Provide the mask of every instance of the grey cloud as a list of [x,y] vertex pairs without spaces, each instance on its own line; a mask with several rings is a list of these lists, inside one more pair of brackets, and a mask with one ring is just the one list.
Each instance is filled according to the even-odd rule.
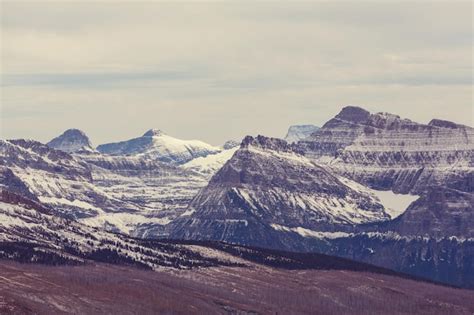
[[[434,116],[472,125],[472,2],[390,1],[382,3],[369,1],[297,2],[160,3],[156,2],[129,3],[85,2],[63,3],[42,2],[2,2],[2,69],[1,124],[3,135],[10,137],[37,137],[44,142],[71,125],[82,127],[98,143],[135,136],[152,127],[165,129],[168,133],[185,138],[200,138],[216,144],[251,132],[283,137],[288,125],[302,123],[322,124],[346,104],[355,103],[374,111],[389,111],[424,123]],[[108,128],[103,127],[104,116],[108,121]]]

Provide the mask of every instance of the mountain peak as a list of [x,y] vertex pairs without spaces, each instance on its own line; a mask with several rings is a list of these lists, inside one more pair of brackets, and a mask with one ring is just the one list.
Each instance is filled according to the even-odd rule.
[[59,136],[53,139],[47,143],[48,146],[55,149],[70,153],[85,150],[92,150],[92,145],[89,139],[85,133],[81,130],[72,128],[65,131]]
[[460,125],[450,121],[438,119],[432,119],[429,123],[428,125],[431,126],[446,128],[452,129],[456,129],[465,127],[467,126]]
[[244,138],[241,144],[241,148],[245,148],[251,146],[266,149],[278,151],[293,151],[292,146],[285,141],[285,140],[258,135],[257,137],[247,136]]
[[370,112],[360,107],[354,106],[347,106],[342,109],[338,115],[336,115],[336,118],[347,121],[357,123],[364,122],[369,118],[370,114]]
[[62,136],[82,137],[86,137],[87,138],[86,134],[82,130],[73,128],[69,129],[68,129],[63,132]]
[[158,129],[151,129],[147,131],[143,136],[144,137],[148,137],[161,136],[165,134],[162,130]]

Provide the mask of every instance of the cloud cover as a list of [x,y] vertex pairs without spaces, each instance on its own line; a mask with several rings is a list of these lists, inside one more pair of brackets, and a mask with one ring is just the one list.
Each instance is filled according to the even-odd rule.
[[2,2],[2,57],[1,138],[24,137],[46,141],[70,126],[83,129],[95,144],[138,136],[150,128],[159,128],[172,135],[183,138],[198,138],[214,144],[256,133],[283,137],[288,125],[304,123],[322,124],[347,104],[356,104],[373,111],[387,111],[421,122],[437,117],[473,126],[472,83],[472,2],[384,2],[336,1],[332,2],[258,2],[170,3],[152,2],[136,3],[86,2]]

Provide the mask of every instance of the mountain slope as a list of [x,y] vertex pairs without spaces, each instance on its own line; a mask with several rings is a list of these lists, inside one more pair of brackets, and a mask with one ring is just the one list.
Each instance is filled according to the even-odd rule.
[[166,225],[185,211],[189,202],[199,189],[207,184],[207,177],[193,171],[138,156],[110,156],[88,151],[82,151],[73,155],[53,149],[38,142],[26,140],[0,141],[0,186],[10,191],[52,207],[57,216],[75,220],[108,230],[138,236],[154,236],[163,235]]
[[246,137],[238,151],[234,155],[213,177],[205,189],[200,191],[190,204],[188,211],[172,224],[172,236],[196,239],[211,239],[274,247],[282,235],[281,230],[295,229],[302,234],[315,231],[353,230],[353,225],[391,220],[391,212],[372,191],[347,179],[332,174],[296,152],[285,141],[259,136],[256,138]]
[[153,272],[103,264],[76,267],[66,266],[48,267],[0,262],[0,313],[31,314],[54,314],[66,312],[81,314],[107,313],[112,314],[187,314],[191,313],[210,314],[274,314],[283,312],[287,314],[343,314],[349,312],[355,314],[428,314],[432,315],[455,314],[471,314],[474,310],[474,291],[463,290],[372,273],[330,270],[286,270],[255,266],[251,268],[225,267]]
[[174,138],[165,134],[161,130],[151,129],[145,133],[142,137],[136,138],[127,141],[98,145],[97,150],[102,153],[112,155],[140,155],[155,159],[164,162],[179,164],[185,163],[197,157],[202,157],[220,152],[221,149],[197,140],[182,140]]

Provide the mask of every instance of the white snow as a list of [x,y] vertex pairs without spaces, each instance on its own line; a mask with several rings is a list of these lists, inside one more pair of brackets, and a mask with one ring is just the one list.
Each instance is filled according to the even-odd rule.
[[192,160],[182,165],[181,167],[194,170],[202,174],[205,174],[211,176],[216,172],[232,157],[239,147],[235,147],[215,154],[211,154],[204,157],[199,157]]
[[149,130],[144,136],[120,142],[101,145],[97,148],[100,152],[115,155],[132,155],[153,158],[168,162],[172,162],[183,163],[197,157],[204,156],[217,153],[222,151],[222,149],[198,140],[182,140],[167,135],[160,131],[154,130]]
[[38,199],[42,202],[48,204],[59,204],[71,206],[86,209],[91,209],[99,211],[102,211],[102,209],[95,206],[87,202],[75,199],[76,200],[69,200],[65,198],[57,198],[53,197],[39,196]]
[[325,238],[328,239],[333,239],[347,237],[351,235],[351,234],[343,232],[326,232],[316,231],[308,229],[301,227],[295,227],[291,228],[286,226],[275,224],[271,224],[272,228],[278,231],[289,232],[294,232],[304,237],[311,237],[321,239]]
[[192,215],[195,211],[195,209],[188,209],[190,210],[186,210],[185,212],[180,215],[181,216],[188,216]]
[[104,227],[107,225],[112,225],[121,231],[122,233],[129,234],[140,224],[154,224],[165,225],[170,223],[172,221],[167,218],[146,217],[140,214],[126,213],[104,213],[97,216],[88,218],[80,219],[78,221],[84,224],[95,227]]
[[360,193],[369,194],[374,197],[384,206],[385,212],[389,215],[392,220],[404,213],[410,204],[420,197],[416,195],[402,194],[397,194],[391,191],[383,191],[371,189],[351,180],[343,177],[339,177],[340,181],[350,188]]
[[371,190],[378,198],[385,207],[385,211],[390,215],[391,219],[394,219],[404,213],[410,204],[420,197],[416,195],[402,194],[397,194],[391,191],[383,191]]
[[250,146],[246,149],[253,153],[259,154],[267,158],[276,158],[283,159],[287,160],[296,164],[302,164],[308,166],[313,167],[316,165],[312,162],[307,158],[301,155],[297,154],[293,152],[286,152],[271,150],[266,150],[262,148],[254,146]]

